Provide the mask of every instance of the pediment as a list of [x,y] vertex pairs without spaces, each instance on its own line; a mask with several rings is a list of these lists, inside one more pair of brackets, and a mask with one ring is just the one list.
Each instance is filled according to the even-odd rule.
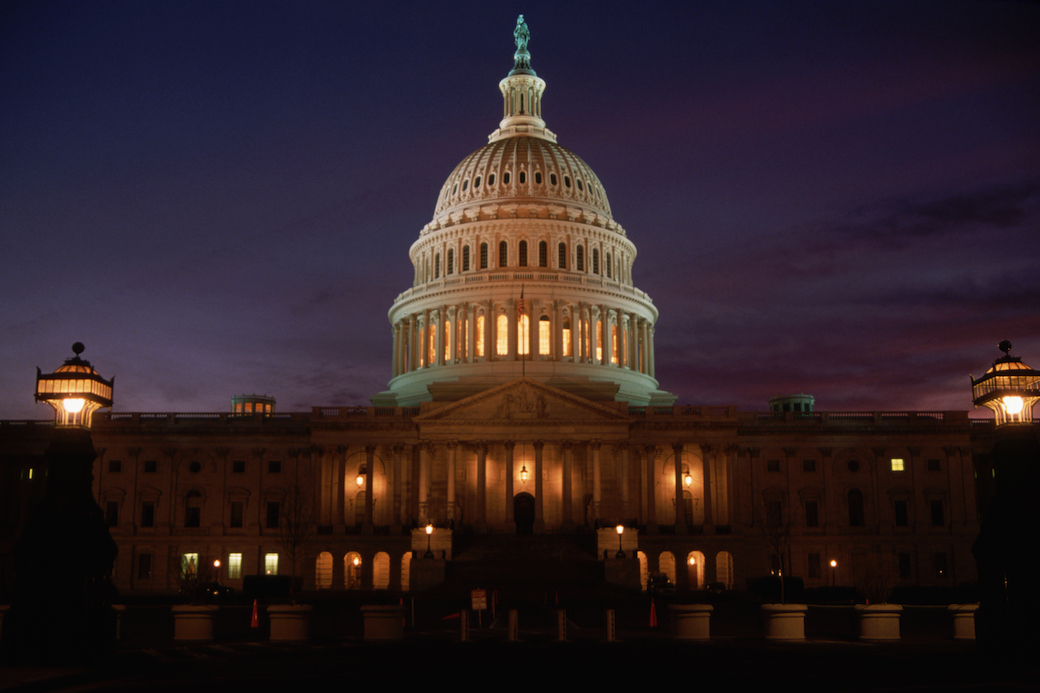
[[522,422],[556,424],[563,422],[582,423],[612,423],[627,422],[629,418],[618,406],[593,402],[547,385],[522,378],[440,407],[416,417],[415,423],[469,423],[502,424]]

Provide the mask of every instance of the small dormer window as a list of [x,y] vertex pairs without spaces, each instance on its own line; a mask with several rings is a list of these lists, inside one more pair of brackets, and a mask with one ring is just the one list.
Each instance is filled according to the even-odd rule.
[[503,183],[507,186],[510,182],[511,176],[510,178],[510,173],[511,172],[507,171],[503,173]]
[[519,183],[522,184],[526,184],[526,172],[524,171],[520,171],[519,174]]
[[457,194],[458,188],[458,183],[456,183],[453,187],[452,191],[452,195],[453,195]]
[[576,179],[576,183],[579,190],[580,191],[584,191],[582,179]]
[[555,173],[550,173],[550,183],[553,187],[557,185],[557,177]]
[[571,182],[569,176],[564,175],[564,184],[567,189],[571,188]]
[[474,182],[474,186],[475,188],[479,188],[481,183],[481,176],[477,176]]
[[534,176],[535,178],[535,184],[541,185],[542,181],[542,176],[541,172],[535,172]]
[[494,186],[495,184],[496,176],[494,173],[490,174],[489,173],[488,181],[488,185],[490,186]]
[[466,180],[464,180],[462,186],[462,191],[464,192],[467,190],[468,186],[468,179]]

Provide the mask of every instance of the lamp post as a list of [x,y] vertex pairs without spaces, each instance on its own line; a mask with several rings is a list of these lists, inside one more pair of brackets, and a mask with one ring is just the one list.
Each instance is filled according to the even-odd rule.
[[618,535],[619,541],[619,549],[615,557],[618,559],[623,559],[627,557],[623,549],[623,539],[624,527],[621,523],[616,526],[616,531]]
[[433,559],[434,555],[431,548],[431,539],[433,531],[433,527],[432,523],[428,523],[425,529],[427,536],[428,542],[427,549],[424,555],[424,559]]
[[1036,545],[1036,518],[1040,516],[1040,497],[1035,493],[1040,481],[1040,426],[1033,420],[1032,409],[1040,397],[1040,373],[1010,355],[1011,343],[1005,339],[998,346],[1004,353],[980,379],[971,379],[973,404],[993,409],[995,427],[972,431],[972,462],[981,473],[978,493],[983,510],[979,534],[971,549],[977,562],[980,605],[975,617],[976,633],[980,644],[1002,650],[1033,654],[1040,641],[1036,625],[1040,616],[1040,607],[1035,597],[1036,576],[1040,571],[1040,554],[1021,548]]
[[994,410],[996,426],[1009,424],[1028,424],[1032,422],[1032,408],[1040,398],[1040,373],[1026,365],[1017,357],[1011,357],[1009,353],[1012,346],[1010,340],[1003,340],[997,347],[1006,354],[1001,358],[996,360],[988,371],[977,381],[971,376],[973,400],[975,407],[981,405]]
[[832,559],[830,562],[831,571],[832,575],[832,587],[835,587],[836,583],[835,580],[835,576],[837,564],[836,560]]
[[44,375],[38,367],[35,399],[54,407],[55,425],[45,456],[47,461],[46,489],[13,550],[17,589],[3,624],[3,645],[20,661],[67,663],[90,660],[114,646],[115,615],[107,601],[111,573],[117,551],[103,514],[92,494],[93,464],[96,457],[90,430],[93,412],[112,405],[113,380],[104,380],[81,355],[85,347],[79,342],[73,345],[74,355],[53,373]]

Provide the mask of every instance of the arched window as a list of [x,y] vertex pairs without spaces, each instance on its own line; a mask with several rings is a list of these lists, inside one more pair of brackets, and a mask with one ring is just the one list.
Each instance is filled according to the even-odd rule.
[[434,267],[434,279],[439,278],[440,274],[440,255],[438,252],[435,256]]
[[508,264],[508,245],[506,241],[501,241],[499,244],[499,251],[498,266],[505,268]]
[[561,242],[558,247],[558,265],[559,269],[567,269],[567,251],[566,244]]
[[482,243],[480,247],[480,269],[488,269],[488,243]]
[[565,319],[563,323],[562,334],[562,348],[563,352],[562,356],[567,357],[572,356],[572,337],[571,324],[569,319]]
[[360,554],[356,552],[350,552],[345,554],[343,559],[344,565],[344,586],[348,589],[360,589],[361,585],[362,561]]
[[485,357],[485,344],[484,340],[485,332],[485,319],[484,315],[478,315],[476,319],[475,344],[475,356],[480,357]]
[[528,248],[527,241],[521,240],[518,246],[518,265],[521,267],[527,267],[528,254],[527,252]]
[[494,173],[490,173],[488,177],[488,185],[490,186],[494,186],[496,177]]
[[449,249],[447,253],[447,265],[446,274],[449,275],[453,274],[454,270],[454,249]]
[[390,584],[390,556],[385,552],[378,552],[375,556],[373,562],[373,588],[378,590],[381,589],[388,589]]
[[579,245],[576,249],[576,267],[577,271],[581,272],[585,271],[584,266],[584,255],[583,246]]
[[503,173],[503,183],[507,186],[510,182],[511,177],[509,171],[507,171]]
[[315,577],[317,589],[328,589],[332,587],[333,575],[333,555],[329,552],[325,551],[320,553],[316,561],[316,566]]
[[555,173],[550,173],[550,182],[552,186],[556,186],[557,184],[557,177]]
[[539,318],[538,327],[539,355],[551,355],[551,325],[549,317],[544,315]]
[[191,490],[186,494],[185,501],[184,527],[189,528],[197,528],[201,526],[201,518],[202,496],[200,492],[196,490]]
[[592,249],[592,270],[593,274],[599,274],[599,253],[597,248]]
[[517,353],[521,355],[526,355],[530,353],[529,325],[530,321],[526,313],[519,316],[518,321],[518,332],[517,336],[518,342],[518,348]]
[[498,315],[496,322],[496,356],[504,356],[508,355],[508,319],[505,313]]
[[444,329],[443,335],[444,349],[444,361],[449,362],[451,358],[451,348],[452,328],[452,324],[450,320],[445,320],[443,329]]
[[548,267],[548,261],[547,256],[548,252],[547,248],[547,244],[544,240],[539,243],[539,262],[538,260],[539,267]]
[[468,245],[463,247],[462,258],[462,266],[461,270],[464,272],[470,271],[470,248]]
[[429,340],[427,352],[427,363],[432,366],[436,360],[436,346],[437,326],[435,323],[431,323],[429,327]]
[[848,493],[848,501],[849,523],[850,527],[861,527],[865,526],[865,522],[864,501],[862,492],[858,489],[852,488]]
[[[605,264],[606,274],[607,278],[612,278],[611,256],[609,252],[605,254]],[[450,267],[450,254],[449,256],[449,269]],[[450,268],[449,273],[450,275]]]
[[520,171],[519,174],[519,183],[522,184],[526,184],[526,172],[524,171]]

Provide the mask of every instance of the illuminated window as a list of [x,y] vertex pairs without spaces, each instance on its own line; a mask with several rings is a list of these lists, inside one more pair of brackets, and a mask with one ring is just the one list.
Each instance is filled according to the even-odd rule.
[[528,246],[527,241],[521,240],[518,247],[518,265],[522,267],[526,267],[528,263]]
[[508,245],[506,241],[501,241],[499,244],[499,248],[498,267],[506,267],[508,263]]
[[897,458],[891,458],[891,470],[895,472],[899,472],[904,471],[904,460]]
[[565,320],[563,324],[562,335],[562,342],[563,356],[567,357],[572,356],[572,338],[571,325],[569,320]]
[[548,316],[542,316],[538,322],[539,355],[547,355],[551,354],[551,325]]
[[504,356],[508,355],[508,319],[505,314],[501,314],[497,317],[496,324],[496,355],[500,356]]
[[611,345],[611,363],[617,366],[619,359],[619,334],[616,329],[612,334]]
[[275,553],[266,553],[264,562],[266,575],[278,575],[278,564],[279,554]]
[[476,321],[475,346],[476,357],[485,357],[485,345],[484,341],[485,329],[485,317],[482,315],[478,315]]
[[444,359],[446,362],[451,360],[451,352],[452,324],[450,320],[446,320],[444,327]]
[[560,269],[567,269],[567,252],[565,243],[560,243],[558,247],[558,265]]
[[525,314],[520,316],[518,323],[518,354],[525,355],[529,354],[529,317]]
[[548,258],[547,260],[548,252],[547,244],[544,240],[539,243],[539,259],[538,261],[539,267],[548,267]]
[[480,269],[488,269],[488,244],[483,242],[480,246]]
[[599,364],[603,363],[603,329],[604,325],[602,319],[596,322],[595,330],[596,352],[596,362]]
[[230,553],[228,556],[228,560],[227,575],[229,579],[241,579],[242,561],[242,553]]
[[325,551],[320,554],[316,561],[316,587],[319,589],[328,589],[332,587],[333,577],[333,555],[329,552]]
[[198,553],[187,553],[182,554],[181,567],[181,573],[182,577],[194,576],[197,574],[198,562]]
[[432,365],[436,359],[436,345],[437,325],[432,323],[429,325],[429,334],[427,362]]

